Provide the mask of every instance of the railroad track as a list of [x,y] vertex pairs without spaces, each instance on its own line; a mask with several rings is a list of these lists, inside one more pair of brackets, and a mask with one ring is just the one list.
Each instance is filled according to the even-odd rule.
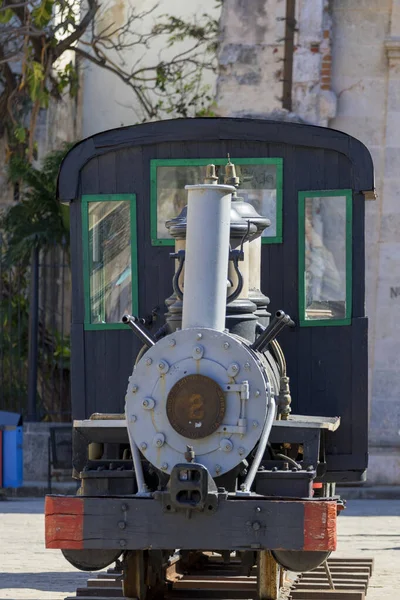
[[[281,575],[279,600],[365,600],[369,582],[373,569],[373,559],[329,558],[328,567],[322,566],[313,571],[302,574],[296,574],[285,572]],[[198,600],[202,599],[235,600],[254,600],[257,594],[256,569],[253,569],[250,577],[245,576],[239,572],[237,563],[224,564],[220,557],[211,557],[206,565],[183,574],[179,572],[179,561],[173,561],[167,570],[168,587],[165,596],[165,600]],[[119,600],[123,597],[121,568],[117,566],[88,580],[86,588],[78,588],[75,596],[69,596],[64,600]]]

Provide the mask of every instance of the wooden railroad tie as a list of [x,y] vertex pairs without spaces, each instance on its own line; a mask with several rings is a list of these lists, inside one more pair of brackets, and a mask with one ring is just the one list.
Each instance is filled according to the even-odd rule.
[[[352,559],[332,558],[327,561],[334,587],[332,590],[323,564],[313,571],[302,574],[295,578],[294,583],[290,588],[289,594],[285,594],[285,600],[366,600],[369,580],[373,571],[374,559]],[[173,576],[172,586],[165,597],[171,600],[190,599],[249,600],[255,600],[257,595],[257,572],[254,568],[251,576],[247,577],[237,571],[238,561],[226,565],[220,560],[210,560],[207,566],[189,574]],[[88,579],[86,588],[78,588],[75,596],[69,596],[64,600],[117,600],[124,598],[122,588],[122,573],[114,568],[98,574],[96,578]]]

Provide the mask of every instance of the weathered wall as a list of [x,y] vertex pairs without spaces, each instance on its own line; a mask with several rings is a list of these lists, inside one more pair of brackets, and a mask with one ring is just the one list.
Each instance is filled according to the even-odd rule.
[[219,58],[219,74],[217,92],[217,112],[221,115],[237,115],[249,113],[264,113],[267,106],[269,112],[282,107],[282,86],[283,68],[285,0],[252,0],[250,11],[247,0],[224,0],[220,23],[222,42]]
[[400,483],[400,405],[398,401],[400,385],[399,367],[400,345],[400,295],[396,291],[400,278],[400,206],[398,201],[400,146],[399,138],[400,126],[400,47],[399,43],[400,17],[398,0],[371,0],[354,3],[337,0],[332,4],[333,32],[333,59],[332,84],[338,98],[337,116],[329,125],[350,133],[365,143],[371,152],[375,166],[378,200],[366,204],[366,307],[370,322],[370,456],[369,481],[377,483]]
[[329,120],[335,116],[337,100],[335,94],[331,88],[331,68],[332,22],[328,2],[324,0],[298,0],[296,4],[296,17],[297,31],[295,35],[295,49],[293,59],[293,81],[292,92],[293,112],[297,114],[308,123],[324,126],[328,126]]
[[[223,32],[217,100],[220,114],[224,116],[246,113],[255,116],[292,118],[345,131],[364,142],[371,152],[375,166],[378,201],[366,203],[366,311],[370,321],[370,376],[370,466],[368,475],[370,483],[400,483],[400,333],[400,204],[397,198],[400,180],[400,0],[363,0],[349,2],[344,0],[296,0],[297,27],[293,67],[292,115],[288,115],[280,109],[281,82],[273,75],[270,49],[280,56],[283,49],[272,23],[278,8],[284,15],[286,3],[275,0],[256,1],[255,13],[250,14],[245,2],[238,0],[226,0],[222,17]],[[268,73],[266,79],[253,73]]]

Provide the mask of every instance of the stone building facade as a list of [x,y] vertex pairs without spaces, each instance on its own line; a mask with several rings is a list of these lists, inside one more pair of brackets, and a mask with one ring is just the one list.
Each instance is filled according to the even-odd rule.
[[[218,79],[210,77],[208,83],[216,88],[216,113],[222,116],[250,116],[299,121],[335,128],[356,136],[370,149],[375,165],[377,199],[366,203],[366,311],[370,321],[370,457],[369,482],[379,484],[400,483],[400,404],[398,400],[400,385],[400,203],[397,198],[400,180],[400,0],[224,0],[221,16],[221,38]],[[51,148],[61,139],[91,135],[102,130],[138,122],[140,115],[129,90],[111,74],[87,65],[82,71],[82,85],[79,103],[71,109],[59,107],[47,115],[48,125],[41,136],[46,148]],[[287,11],[290,6],[294,7],[293,51],[291,55],[291,107],[284,109],[287,50]],[[216,10],[214,0],[175,1],[173,13],[188,15]],[[132,0],[113,0],[110,5],[121,19]],[[149,19],[156,19],[157,15],[172,11],[170,0],[161,0],[159,8]],[[163,49],[155,46],[144,59],[151,60]],[[135,1],[138,11],[145,6],[147,0]],[[0,166],[0,189],[4,183]],[[68,111],[60,116],[59,110]]]
[[377,199],[366,203],[366,310],[370,323],[369,369],[370,375],[370,456],[368,480],[376,484],[400,484],[400,204],[398,197],[400,181],[400,0],[296,0],[292,73],[292,110],[282,110],[283,82],[282,78],[285,35],[283,25],[290,0],[252,0],[251,5],[241,0],[225,0],[221,17],[222,43],[220,53],[220,72],[217,88],[218,113],[222,116],[247,115],[298,120],[341,130],[359,138],[369,149],[374,159]]

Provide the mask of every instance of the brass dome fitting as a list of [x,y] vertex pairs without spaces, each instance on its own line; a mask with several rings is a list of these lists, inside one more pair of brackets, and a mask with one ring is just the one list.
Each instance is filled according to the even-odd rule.
[[208,164],[206,167],[206,176],[204,180],[205,185],[206,184],[216,184],[218,180],[218,178],[216,175],[216,168],[214,164]]
[[238,187],[240,183],[240,179],[237,177],[236,172],[235,166],[232,162],[231,164],[229,153],[228,156],[228,162],[225,167],[225,172],[224,183],[228,185],[231,185],[235,187]]

